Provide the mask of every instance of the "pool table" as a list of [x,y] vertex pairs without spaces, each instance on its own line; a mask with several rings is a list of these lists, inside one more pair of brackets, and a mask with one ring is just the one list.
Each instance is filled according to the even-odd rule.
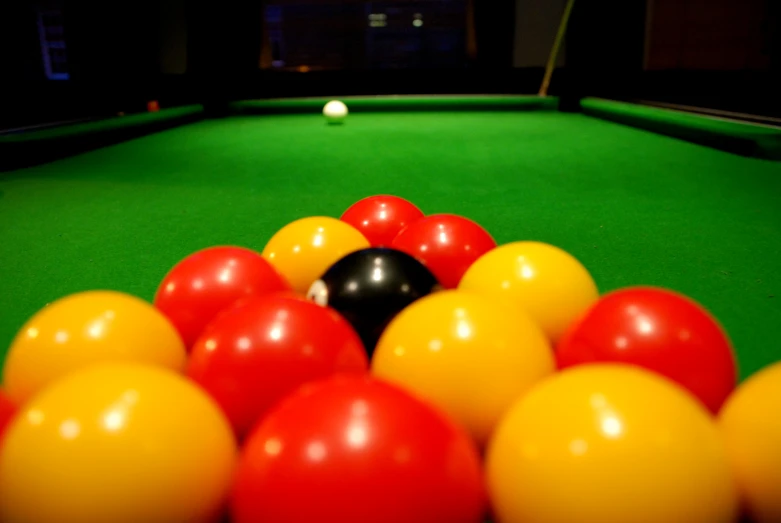
[[[560,112],[554,98],[508,97],[400,97],[345,99],[352,111],[344,126],[327,125],[320,111],[324,100],[247,101],[230,104],[227,117],[208,118],[200,108],[162,110],[158,113],[125,116],[75,126],[0,137],[5,152],[26,147],[40,153],[134,129],[141,130],[128,139],[38,165],[0,172],[0,343],[4,353],[22,322],[45,304],[70,293],[90,289],[119,289],[150,300],[167,270],[188,253],[215,244],[234,244],[260,250],[273,233],[287,222],[309,215],[339,216],[353,201],[376,193],[392,193],[412,200],[427,213],[457,213],[474,219],[490,231],[499,243],[535,239],[560,246],[579,258],[591,272],[602,292],[638,284],[658,285],[682,292],[704,304],[724,325],[735,344],[742,378],[781,357],[781,161],[781,130],[604,100],[583,100],[581,112]],[[161,128],[150,124],[184,116],[188,119]]]

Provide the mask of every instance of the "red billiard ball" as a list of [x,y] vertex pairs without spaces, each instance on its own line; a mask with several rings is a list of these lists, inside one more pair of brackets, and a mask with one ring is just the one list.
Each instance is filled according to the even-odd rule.
[[386,195],[378,195],[365,198],[355,203],[346,210],[340,219],[358,229],[367,239],[373,247],[389,247],[397,234],[406,226],[424,217],[423,212],[412,203],[405,199],[396,196]]
[[157,112],[160,110],[159,103],[158,101],[154,100],[148,102],[147,107],[148,112]]
[[227,310],[209,325],[193,347],[187,374],[210,394],[222,408],[239,438],[243,438],[260,418],[280,400],[303,384],[339,373],[365,374],[368,370],[368,359],[360,339],[348,322],[332,309],[324,307],[290,293],[275,293],[246,300]]
[[429,523],[433,522],[480,523],[485,513],[486,501],[479,455],[465,430],[438,410],[394,385],[369,377],[336,377],[319,383],[305,386],[278,405],[252,433],[245,445],[237,469],[231,503],[233,521],[240,523],[256,522],[293,523],[315,521],[339,523]]
[[496,242],[486,230],[478,224],[464,217],[450,214],[436,214],[418,220],[404,228],[392,242],[392,248],[400,250],[414,256],[430,269],[444,288],[456,288],[462,276],[475,260],[487,252],[496,247]]
[[277,272],[269,262],[258,253],[241,247],[220,246],[208,248],[189,255],[174,266],[160,284],[154,299],[154,304],[174,325],[189,350],[207,325],[221,312],[243,298],[281,291],[290,291],[290,285]]
[[683,386],[700,399],[715,414],[737,384],[737,372],[734,353],[729,339],[716,320],[701,306],[683,295],[664,289],[649,287],[633,287],[611,292],[600,298],[568,331],[556,347],[557,364],[562,369],[585,363],[608,362],[632,364],[661,374]]

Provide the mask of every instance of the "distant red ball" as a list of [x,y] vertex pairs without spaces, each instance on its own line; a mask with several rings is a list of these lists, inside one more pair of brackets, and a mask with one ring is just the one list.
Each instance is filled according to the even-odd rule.
[[340,219],[358,229],[367,239],[373,247],[388,247],[399,232],[406,226],[424,217],[423,212],[412,203],[405,199],[396,196],[386,195],[377,195],[360,200],[346,210]]
[[173,323],[189,350],[208,324],[220,313],[240,299],[274,292],[290,290],[290,286],[260,254],[246,248],[225,246],[208,248],[189,255],[174,266],[159,285],[153,304]]
[[274,409],[250,436],[240,459],[231,502],[233,520],[237,523],[264,521],[279,523],[319,522],[328,523],[480,523],[486,511],[486,497],[478,452],[465,431],[439,411],[395,386],[370,377],[338,377],[300,389]]
[[368,370],[368,358],[359,337],[347,321],[332,309],[320,306],[295,295],[279,293],[248,299],[227,310],[208,326],[193,348],[187,374],[212,396],[222,408],[239,438],[243,438],[255,424],[279,401],[303,384],[341,373],[365,374]]
[[392,247],[407,253],[415,257],[428,267],[445,288],[456,288],[461,278],[466,271],[479,257],[496,247],[496,242],[488,232],[478,224],[464,217],[448,214],[437,214],[428,216],[411,224],[403,229],[393,241]]
[[562,369],[581,364],[601,362],[613,362],[631,364],[656,372],[678,383],[700,399],[715,414],[737,384],[737,371],[733,349],[728,337],[716,320],[701,306],[685,296],[664,289],[648,287],[634,287],[616,291],[605,295],[585,313],[584,317],[571,327],[556,347],[557,365]]

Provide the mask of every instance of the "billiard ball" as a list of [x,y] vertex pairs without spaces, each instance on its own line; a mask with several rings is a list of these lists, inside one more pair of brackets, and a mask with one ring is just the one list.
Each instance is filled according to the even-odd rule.
[[445,288],[451,289],[456,287],[465,271],[482,255],[496,247],[496,242],[484,228],[475,222],[464,217],[451,214],[435,214],[415,221],[400,231],[392,243],[391,247],[405,252],[417,258],[427,266]]
[[344,103],[338,100],[331,100],[323,107],[323,113],[329,123],[333,124],[342,123],[348,114],[348,108]]
[[665,289],[650,287],[629,287],[603,295],[569,330],[556,347],[557,362],[561,369],[594,362],[612,362],[636,365],[663,375],[687,389],[715,414],[737,384],[737,369],[731,344],[726,334],[715,319],[701,306],[685,296]]
[[439,287],[438,281],[428,269],[414,258],[402,252],[387,248],[368,248],[351,253],[335,263],[309,288],[308,297],[320,305],[332,307],[346,318],[359,334],[370,356],[380,336],[387,325],[400,311],[418,299],[431,293]]
[[335,218],[324,216],[313,216],[296,220],[286,225],[274,234],[263,249],[262,255],[291,285],[296,292],[305,294],[313,283],[333,264],[347,254],[370,246],[368,240],[356,229],[350,225]]
[[466,428],[478,444],[485,445],[496,424],[507,409],[518,397],[555,371],[555,362],[550,344],[543,332],[518,306],[478,294],[455,290],[445,290],[420,299],[406,308],[391,321],[379,340],[372,362],[372,371],[375,376],[397,384],[440,407]]
[[404,227],[424,217],[423,212],[414,204],[403,198],[390,195],[377,195],[362,199],[349,207],[339,219],[350,224],[360,231],[369,241],[372,247],[390,247],[393,240]]
[[555,246],[543,242],[524,241],[505,244],[484,254],[468,268],[458,285],[459,289],[508,298],[520,305],[540,325],[554,345],[574,321],[582,315],[599,297],[597,287],[589,272],[574,256]]
[[221,312],[243,298],[274,292],[290,290],[290,285],[275,269],[272,265],[257,252],[242,247],[218,246],[197,251],[178,262],[168,273],[158,287],[154,300],[155,306],[167,316],[179,332],[189,351],[207,324]]
[[129,294],[113,291],[84,291],[61,298],[44,307],[26,322],[13,340],[6,359],[3,374],[5,391],[14,402],[21,404],[51,383],[66,375],[85,367],[105,361],[132,361],[165,367],[178,372],[184,370],[186,359],[185,347],[174,326],[162,313],[147,302]]
[[520,523],[534,521],[624,523],[629,521],[707,523],[730,523],[737,520],[738,498],[725,447],[714,418],[694,397],[670,381],[654,373],[629,365],[593,364],[557,373],[540,382],[511,406],[493,435],[486,457],[486,478],[497,520],[503,523]]
[[176,372],[137,363],[100,363],[72,373],[54,382],[22,406],[15,419],[6,430],[0,452],[0,520],[4,522],[105,522],[120,523],[185,521],[197,523],[217,522],[230,486],[238,451],[230,426],[217,405],[202,389]]
[[428,403],[391,384],[373,378],[339,376],[303,387],[281,402],[255,429],[244,446],[236,472],[231,501],[233,522],[240,523],[266,522],[283,523],[313,522],[371,523],[481,523],[487,506],[479,455],[469,438],[460,426]]
[[729,457],[751,521],[759,523],[773,523],[781,520],[781,419],[778,415],[778,407],[781,396],[781,361],[761,370],[750,377],[731,395],[719,413],[719,425],[725,440]]
[[363,374],[367,372],[368,360],[360,339],[350,324],[334,310],[316,304],[292,293],[275,293],[249,299],[224,312],[208,326],[192,349],[187,375],[207,391],[219,404],[231,422],[238,437],[243,438],[249,431],[277,402],[300,386],[313,380],[326,378],[335,373],[350,373]]

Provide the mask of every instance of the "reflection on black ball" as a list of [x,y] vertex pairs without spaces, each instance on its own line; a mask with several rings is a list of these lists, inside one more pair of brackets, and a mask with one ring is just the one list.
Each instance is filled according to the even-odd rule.
[[332,307],[347,319],[359,334],[370,357],[382,332],[395,315],[416,300],[431,293],[440,287],[435,277],[424,265],[408,254],[390,248],[369,248],[350,253],[330,267],[323,276],[310,287],[308,297],[320,305]]

